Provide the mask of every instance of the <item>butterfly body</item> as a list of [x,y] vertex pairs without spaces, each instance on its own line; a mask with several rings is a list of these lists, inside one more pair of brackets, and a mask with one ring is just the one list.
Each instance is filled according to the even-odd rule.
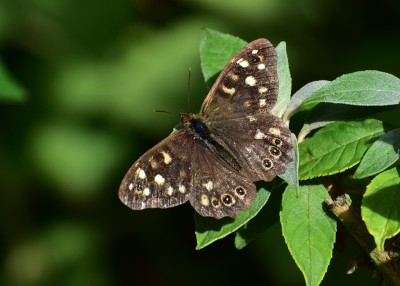
[[242,210],[248,209],[256,194],[255,181],[269,181],[286,170],[287,165],[292,159],[292,148],[290,131],[283,121],[269,112],[276,103],[278,87],[276,60],[276,51],[267,39],[259,39],[247,45],[230,60],[217,79],[205,100],[198,115],[181,111],[180,116],[184,127],[174,132],[138,159],[128,171],[120,186],[119,195],[121,201],[132,209],[156,208],[167,208],[189,201],[200,215],[218,218],[226,216],[234,217]]

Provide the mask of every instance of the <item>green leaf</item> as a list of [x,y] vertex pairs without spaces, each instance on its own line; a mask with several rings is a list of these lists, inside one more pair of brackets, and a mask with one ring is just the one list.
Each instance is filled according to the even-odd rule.
[[278,176],[281,178],[290,185],[297,187],[298,187],[298,183],[299,179],[298,180],[299,159],[299,152],[297,140],[296,136],[292,133],[291,136],[293,148],[293,160],[288,164],[287,169],[285,173]]
[[203,248],[216,241],[236,231],[254,217],[255,217],[268,200],[271,193],[262,187],[258,191],[256,196],[249,209],[241,212],[238,215],[235,219],[228,218],[224,218],[219,220],[213,218],[209,218],[203,217],[195,213],[195,232],[197,243],[196,249],[198,250]]
[[6,69],[2,61],[0,59],[0,100],[4,102],[20,102],[24,100],[25,96],[25,90],[16,82]]
[[276,48],[277,56],[277,63],[279,86],[279,95],[275,106],[271,111],[271,113],[281,118],[284,112],[285,112],[290,101],[291,91],[291,78],[289,66],[288,59],[286,51],[286,43],[281,41]]
[[381,121],[373,119],[368,119],[363,121],[336,122],[328,125],[320,130],[311,138],[305,140],[299,144],[300,163],[299,172],[300,179],[307,179],[322,176],[329,175],[343,171],[359,163],[362,157],[365,152],[376,138],[381,135],[384,131],[383,125]]
[[289,118],[298,111],[304,101],[318,90],[329,83],[330,82],[325,80],[322,80],[318,81],[310,82],[301,88],[295,93],[293,95],[290,102],[289,106],[288,106],[285,114],[285,118]]
[[393,237],[400,232],[400,214],[399,210],[400,202],[400,184],[399,167],[388,170],[376,176],[367,187],[367,189],[363,197],[361,209],[362,218],[366,225],[368,230],[373,236],[379,251],[384,251],[384,244],[386,239]]
[[313,130],[323,127],[330,123],[338,121],[346,121],[359,119],[363,118],[364,119],[368,117],[370,118],[373,114],[376,119],[375,115],[378,113],[393,107],[363,106],[359,106],[342,104],[324,103],[320,103],[312,109],[306,122],[299,133],[298,137],[300,142]]
[[304,101],[304,105],[309,104],[313,104],[321,102],[327,102],[366,106],[375,106],[394,105],[400,103],[400,79],[390,74],[378,71],[362,71],[344,75],[336,79],[329,84],[322,88]]
[[303,275],[307,285],[319,285],[325,274],[332,256],[332,252],[335,240],[336,228],[336,221],[329,216],[323,209],[324,202],[329,196],[327,190],[321,185],[308,185],[304,186],[300,186],[300,191],[296,194],[295,189],[289,185],[284,193],[282,201],[282,210],[280,214],[283,235],[289,250],[292,256]]
[[354,174],[354,178],[359,179],[371,176],[383,171],[400,159],[400,129],[396,129],[388,132],[382,136],[376,141],[370,147],[362,159],[359,166]]
[[206,28],[203,31],[200,43],[200,55],[202,72],[206,82],[209,88],[215,80],[216,75],[221,71],[226,64],[240,49],[246,45],[245,41],[237,37],[231,35],[225,34]]

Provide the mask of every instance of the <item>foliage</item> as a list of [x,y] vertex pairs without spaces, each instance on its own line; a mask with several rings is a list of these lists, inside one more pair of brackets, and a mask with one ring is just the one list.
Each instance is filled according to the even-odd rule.
[[0,59],[0,102],[19,102],[23,100],[24,98],[24,91],[22,87],[15,81],[7,70],[2,61]]
[[[393,252],[389,239],[398,236],[400,228],[398,207],[400,203],[400,180],[398,163],[400,146],[399,141],[399,129],[392,123],[398,115],[398,106],[400,102],[400,80],[392,75],[378,71],[363,71],[342,75],[331,82],[318,81],[308,84],[294,95],[290,101],[282,98],[290,94],[291,87],[289,67],[284,43],[277,45],[279,79],[283,79],[280,85],[279,106],[273,111],[287,119],[295,120],[298,113],[307,112],[302,128],[297,129],[298,149],[293,150],[295,159],[282,177],[288,184],[283,194],[281,203],[280,220],[283,235],[292,257],[303,274],[307,285],[320,285],[332,258],[337,228],[333,213],[347,228],[352,217],[344,219],[337,211],[333,199],[355,194],[353,189],[355,185],[364,193],[361,206],[351,205],[363,219],[356,228],[365,228],[364,223],[376,244],[373,248],[375,252],[386,253]],[[196,216],[197,250],[202,248],[217,240],[237,231],[237,247],[242,248],[270,225],[265,221],[265,225],[260,224],[260,220],[253,224],[253,219],[264,207],[268,208],[269,193],[281,185],[276,183],[259,188],[257,197],[249,210],[243,212],[233,221],[207,219]],[[224,61],[228,59],[245,43],[232,36],[205,29],[201,43],[202,72],[207,80],[225,65],[220,54],[225,51]],[[378,265],[382,262],[372,255],[370,256],[389,286],[399,280],[399,276],[386,277],[396,268],[383,269]],[[347,229],[357,240],[368,241],[368,237],[360,237],[351,227]],[[359,110],[360,106],[367,108],[371,106],[378,107],[367,115]],[[329,113],[321,113],[319,108],[322,104]],[[392,259],[388,259],[386,263],[395,265]],[[342,207],[351,200],[342,200]],[[369,245],[363,249],[368,254]],[[299,178],[300,182],[287,178]]]

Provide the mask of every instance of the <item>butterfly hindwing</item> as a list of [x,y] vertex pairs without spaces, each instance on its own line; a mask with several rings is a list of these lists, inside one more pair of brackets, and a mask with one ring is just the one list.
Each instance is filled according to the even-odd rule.
[[195,140],[194,148],[191,150],[192,180],[190,184],[192,191],[189,200],[198,213],[204,216],[211,216],[217,218],[221,218],[225,216],[235,217],[238,212],[249,208],[256,194],[256,189],[254,184],[245,176],[239,172],[226,162],[219,156],[212,151],[205,141],[201,140]]
[[240,211],[248,208],[255,196],[256,192],[254,184],[219,157],[214,155],[205,142],[194,137],[193,131],[182,129],[175,132],[148,151],[134,163],[125,176],[120,186],[119,195],[121,201],[132,209],[159,208],[172,207],[183,203],[188,200],[201,215],[219,218],[226,216],[234,217]]
[[279,118],[267,113],[260,112],[242,117],[232,118],[210,122],[210,128],[215,136],[223,139],[227,147],[239,161],[247,177],[254,181],[270,181],[277,175],[285,172],[287,165],[292,159],[292,149],[291,132],[283,121]]

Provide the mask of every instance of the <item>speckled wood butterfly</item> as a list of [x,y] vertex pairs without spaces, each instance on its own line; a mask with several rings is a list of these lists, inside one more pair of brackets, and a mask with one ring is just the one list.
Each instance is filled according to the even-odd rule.
[[283,121],[269,112],[275,106],[278,94],[277,57],[275,49],[267,39],[259,39],[250,43],[242,49],[226,64],[203,103],[199,115],[181,111],[180,115],[184,128],[174,132],[140,157],[127,172],[119,188],[119,198],[126,205],[135,210],[150,208],[168,208],[190,201],[195,210],[203,216],[210,216],[215,218],[234,217],[241,211],[249,208],[256,194],[255,181],[270,181],[277,175],[285,172],[287,165],[292,159],[291,132]]

